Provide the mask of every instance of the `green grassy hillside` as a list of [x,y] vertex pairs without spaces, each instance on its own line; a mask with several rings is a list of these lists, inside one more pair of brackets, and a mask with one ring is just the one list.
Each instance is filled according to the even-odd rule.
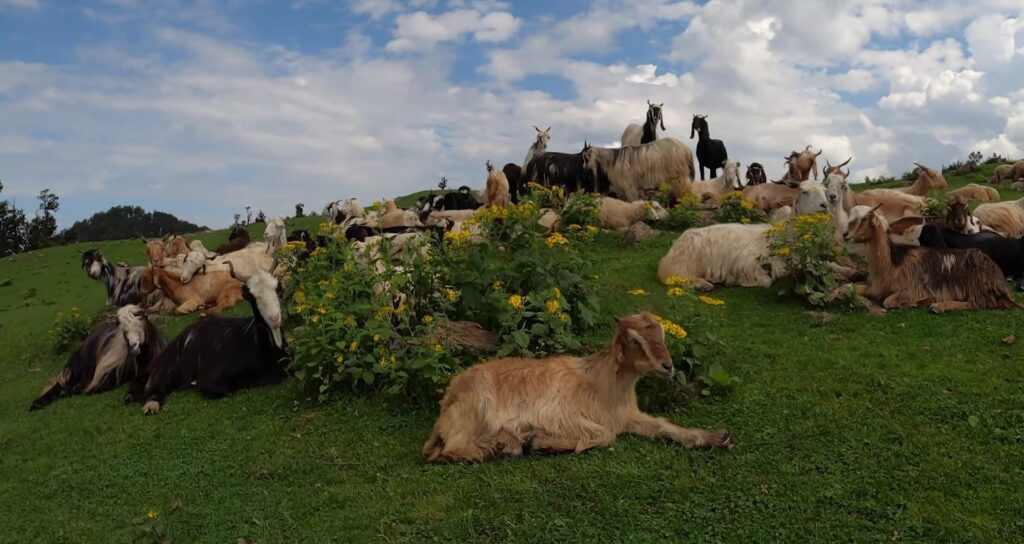
[[[500,461],[478,466],[427,466],[418,455],[437,408],[351,396],[321,407],[308,403],[293,384],[242,392],[221,401],[203,401],[194,392],[175,392],[159,417],[142,417],[140,408],[121,406],[120,393],[61,400],[41,412],[28,413],[29,403],[65,360],[50,353],[47,331],[56,313],[76,306],[89,313],[101,310],[104,290],[80,271],[80,251],[94,245],[59,247],[0,261],[0,428],[0,542],[110,542],[127,540],[133,520],[152,510],[173,542],[233,542],[241,536],[257,542],[456,541],[493,542],[614,541],[781,542],[998,542],[1019,541],[1024,531],[1024,347],[1001,339],[1024,334],[1024,313],[1017,311],[932,315],[920,310],[895,311],[882,318],[835,311],[828,323],[806,315],[804,305],[771,289],[724,288],[715,292],[725,306],[688,305],[685,313],[670,314],[655,276],[656,264],[677,235],[668,232],[638,248],[623,248],[617,235],[601,234],[592,254],[605,291],[603,311],[611,316],[648,308],[682,323],[696,339],[711,338],[703,358],[720,363],[743,381],[728,395],[657,411],[683,425],[731,429],[739,445],[730,453],[685,450],[672,444],[625,437],[608,449],[585,454]],[[109,259],[141,264],[146,259],[138,240],[101,244]],[[166,319],[161,326],[171,336],[194,317]],[[226,239],[224,231],[199,235],[210,246]],[[653,296],[635,299],[624,292],[640,286]],[[947,177],[952,187],[976,180]],[[298,226],[312,228],[319,218],[305,218]]]

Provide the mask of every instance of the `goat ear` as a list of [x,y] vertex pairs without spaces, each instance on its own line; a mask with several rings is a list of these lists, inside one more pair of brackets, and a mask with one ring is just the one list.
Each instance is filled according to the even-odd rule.
[[902,235],[909,229],[916,226],[923,225],[925,222],[925,218],[918,216],[906,216],[890,224],[889,229],[891,232]]

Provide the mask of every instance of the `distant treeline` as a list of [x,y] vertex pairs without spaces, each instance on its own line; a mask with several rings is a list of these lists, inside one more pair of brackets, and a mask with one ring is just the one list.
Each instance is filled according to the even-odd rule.
[[170,214],[158,211],[148,212],[137,206],[115,206],[106,211],[97,213],[87,219],[78,221],[57,236],[66,242],[87,242],[123,239],[141,236],[147,237],[157,237],[172,233],[177,234],[195,232],[208,229],[205,227],[181,220]]

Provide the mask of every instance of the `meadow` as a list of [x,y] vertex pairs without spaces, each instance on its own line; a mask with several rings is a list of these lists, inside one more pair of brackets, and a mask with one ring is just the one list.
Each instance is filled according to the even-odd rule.
[[[139,240],[58,247],[0,260],[0,521],[0,542],[128,542],[134,521],[150,513],[172,542],[268,542],[451,541],[496,542],[617,541],[760,542],[1011,542],[1024,536],[1024,311],[980,311],[935,316],[923,310],[894,310],[881,317],[836,308],[824,316],[779,289],[716,289],[723,306],[669,300],[655,275],[656,266],[678,233],[666,232],[637,247],[624,247],[618,234],[600,234],[591,251],[602,286],[602,312],[610,316],[651,309],[685,326],[707,362],[719,363],[740,380],[729,392],[709,398],[658,403],[642,393],[642,406],[685,426],[730,429],[738,441],[732,452],[688,450],[666,442],[623,437],[613,447],[580,455],[541,456],[469,466],[434,466],[423,463],[419,451],[438,411],[435,403],[347,395],[321,406],[306,399],[291,379],[282,386],[243,391],[227,399],[207,402],[191,392],[177,392],[160,416],[144,417],[139,406],[122,406],[119,393],[64,399],[39,412],[28,413],[28,404],[67,358],[51,351],[48,331],[57,312],[78,308],[91,315],[103,309],[104,289],[80,270],[81,251],[98,246],[109,260],[142,264],[146,256]],[[196,317],[167,317],[159,324],[170,337]],[[952,188],[983,180],[991,166],[978,174],[946,177]],[[223,231],[197,235],[210,247],[226,237]],[[315,228],[319,217],[287,222],[290,228]],[[609,340],[611,327],[587,338],[592,347]],[[648,298],[625,294],[636,287],[649,291]],[[1004,190],[1003,199],[1023,196]]]

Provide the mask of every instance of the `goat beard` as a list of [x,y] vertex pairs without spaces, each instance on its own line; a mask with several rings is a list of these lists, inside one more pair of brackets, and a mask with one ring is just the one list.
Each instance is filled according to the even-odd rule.
[[278,348],[283,348],[282,332],[280,328],[272,328],[271,331],[273,339],[275,343]]

